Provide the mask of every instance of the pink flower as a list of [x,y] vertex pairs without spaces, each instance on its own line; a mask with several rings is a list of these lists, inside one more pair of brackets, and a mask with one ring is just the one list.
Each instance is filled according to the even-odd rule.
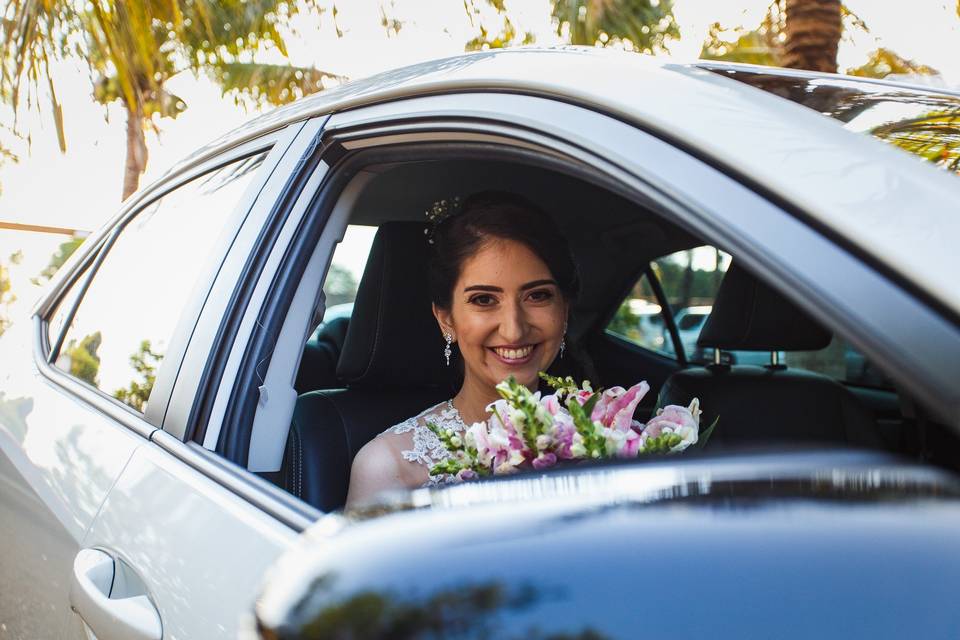
[[579,404],[582,406],[594,395],[594,392],[589,390],[580,390],[574,396]]
[[[603,391],[600,397],[595,405],[591,414],[591,420],[595,422],[600,422],[604,424],[609,423],[606,419],[608,408],[612,406],[613,402],[627,391],[622,387],[616,386]],[[609,419],[612,419],[612,413]]]
[[568,413],[564,412],[555,416],[550,434],[551,442],[551,449],[559,459],[571,459],[583,455],[579,452],[583,449],[583,438],[577,431],[572,418]]
[[461,481],[465,481],[474,480],[478,478],[478,474],[473,470],[468,468],[464,468],[459,471],[456,475],[457,480]]
[[641,436],[634,431],[629,429],[623,431],[616,429],[608,428],[604,428],[603,433],[605,440],[606,455],[623,458],[636,457],[639,451],[641,442]]
[[541,397],[541,403],[551,416],[556,416],[561,410],[561,405],[556,393]]
[[555,465],[557,461],[557,457],[555,454],[548,452],[544,452],[537,456],[532,462],[534,469],[541,470]]
[[695,399],[688,408],[676,405],[669,405],[659,410],[657,414],[645,426],[642,433],[643,442],[650,438],[654,438],[666,433],[673,433],[679,435],[683,440],[672,448],[674,452],[681,451],[698,441],[699,429],[699,401]]
[[[602,415],[598,417],[596,407],[591,417],[595,420],[599,420],[605,427],[613,428],[619,431],[629,431],[633,421],[633,414],[638,404],[649,390],[649,385],[644,381],[632,386],[629,390],[623,391],[622,387],[616,387],[608,391],[616,392],[616,395],[611,395],[604,405]],[[603,396],[608,396],[606,391]],[[598,407],[603,400],[598,402]]]

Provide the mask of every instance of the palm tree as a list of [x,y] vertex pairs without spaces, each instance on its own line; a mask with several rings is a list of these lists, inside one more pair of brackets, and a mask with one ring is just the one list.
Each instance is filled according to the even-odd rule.
[[561,36],[566,35],[571,44],[592,46],[597,45],[621,44],[632,50],[649,53],[667,49],[666,43],[670,39],[676,39],[680,37],[679,28],[673,16],[673,0],[579,0],[552,0],[552,14],[558,32]]
[[[322,89],[324,80],[338,77],[315,69],[264,66],[260,73],[239,74],[248,84],[242,84],[231,65],[250,60],[257,51],[273,48],[286,55],[285,43],[278,29],[297,12],[300,3],[284,0],[87,0],[8,0],[0,13],[0,94],[16,110],[36,102],[41,87],[47,91],[61,151],[66,149],[62,110],[50,71],[51,61],[79,57],[87,62],[94,82],[93,96],[104,105],[120,99],[126,111],[127,146],[122,195],[123,200],[136,190],[148,160],[144,130],[156,128],[155,116],[175,117],[187,107],[183,100],[165,90],[165,83],[180,71],[207,72],[230,89],[240,90],[258,99],[281,102]],[[282,87],[269,83],[284,82]]]
[[836,73],[838,69],[837,62],[838,47],[843,30],[843,13],[840,0],[785,0],[784,51],[782,62],[783,66],[790,68]]
[[[551,11],[557,33],[572,45],[600,46],[617,45],[637,52],[652,53],[667,50],[667,40],[679,38],[679,29],[673,14],[673,0],[579,0],[552,0]],[[476,18],[481,14],[476,0],[464,0],[464,6],[472,24],[477,24],[481,34],[467,44],[466,49],[497,48],[533,43],[533,36],[530,32],[519,33],[507,14],[503,0],[485,0],[502,17],[503,25],[499,33],[491,34]]]

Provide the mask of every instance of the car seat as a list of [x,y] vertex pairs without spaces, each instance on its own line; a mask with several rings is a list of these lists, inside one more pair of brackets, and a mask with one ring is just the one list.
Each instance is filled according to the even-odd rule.
[[427,285],[427,246],[424,223],[387,222],[378,229],[361,281],[337,366],[337,376],[346,387],[312,391],[299,396],[296,403],[281,475],[284,489],[326,512],[343,506],[348,488],[351,464],[360,448],[379,433],[453,395],[454,375],[443,359],[444,342],[432,313]]
[[[836,443],[854,446],[877,447],[879,442],[873,417],[842,384],[822,374],[775,364],[765,366],[712,364],[704,367],[694,367],[676,372],[665,383],[660,392],[658,407],[670,404],[686,405],[695,397],[699,397],[703,413],[701,424],[705,429],[719,416],[719,422],[709,442],[709,449],[777,442]],[[776,352],[818,350],[829,346],[831,334],[796,306],[733,263],[720,286],[713,309],[698,339],[698,346],[720,349]]]

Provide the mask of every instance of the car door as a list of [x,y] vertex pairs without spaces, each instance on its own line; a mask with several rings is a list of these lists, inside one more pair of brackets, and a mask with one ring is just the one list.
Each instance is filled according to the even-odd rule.
[[[126,600],[141,593],[148,596],[152,613],[161,623],[163,638],[234,638],[239,615],[247,610],[254,597],[260,577],[271,561],[294,541],[297,533],[319,514],[305,511],[285,494],[194,444],[186,444],[168,431],[155,430],[148,441],[136,449],[108,495],[83,541],[84,550],[103,553],[116,560],[118,575],[128,576]],[[193,311],[198,319],[185,341],[184,356],[164,390],[182,389],[176,400],[157,408],[156,419],[169,430],[181,404],[188,404],[196,395],[196,386],[187,394],[183,387],[195,372],[193,362],[209,358],[210,338],[219,331],[238,284],[273,220],[304,154],[308,152],[319,123],[297,123],[275,145],[288,144],[258,190],[256,200],[235,233],[203,298]],[[229,151],[234,163],[262,152],[263,140],[253,140]],[[123,624],[111,623],[118,633],[125,631]],[[226,160],[219,156],[210,162],[221,166]]]
[[[21,322],[2,342],[5,368],[0,384],[0,497],[3,508],[0,529],[8,543],[0,569],[0,620],[11,637],[86,637],[90,627],[99,637],[124,637],[137,631],[150,638],[152,625],[177,629],[157,614],[160,603],[152,587],[141,579],[144,565],[136,554],[117,543],[127,528],[140,528],[141,522],[118,520],[115,504],[155,447],[149,440],[162,421],[170,389],[197,321],[199,308],[236,234],[301,126],[296,126],[173,173],[141,194],[83,248],[29,322]],[[162,503],[161,482],[139,486],[133,498],[140,506]],[[152,559],[149,566],[187,584],[190,578],[174,564],[157,565]],[[280,537],[264,529],[264,535],[274,545]]]

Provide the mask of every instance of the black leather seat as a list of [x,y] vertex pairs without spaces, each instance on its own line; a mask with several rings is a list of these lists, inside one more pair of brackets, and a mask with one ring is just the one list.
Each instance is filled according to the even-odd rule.
[[[705,428],[719,415],[720,421],[708,444],[708,449],[780,442],[825,443],[872,447],[879,446],[874,419],[845,387],[831,378],[814,372],[791,369],[785,366],[711,365],[683,370],[671,375],[661,390],[658,406],[673,404],[687,405],[693,397],[699,397],[704,413],[700,422]],[[735,265],[731,265],[719,289],[715,304],[698,340],[700,346],[731,350],[772,351],[802,351],[823,349],[830,344],[831,334],[794,305]]]
[[452,395],[453,376],[443,359],[444,343],[431,312],[427,285],[427,248],[423,223],[389,222],[378,228],[361,282],[337,367],[337,377],[346,384],[345,388],[313,391],[301,395],[296,403],[282,471],[283,488],[325,512],[343,506],[348,488],[351,462],[361,447],[379,433]]
[[344,344],[349,323],[349,317],[338,317],[324,323],[305,346],[295,384],[295,388],[299,394],[318,389],[336,388],[340,386],[336,371],[340,355]]

